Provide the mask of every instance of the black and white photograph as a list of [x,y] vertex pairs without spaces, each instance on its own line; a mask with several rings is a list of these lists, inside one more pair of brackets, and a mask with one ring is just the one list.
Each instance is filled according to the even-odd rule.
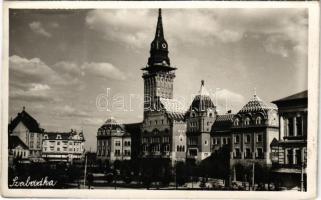
[[[308,182],[315,184],[316,162],[316,142],[317,115],[309,112],[317,112],[317,106],[318,66],[311,67],[319,57],[311,58],[311,23],[311,8],[306,6],[256,7],[176,7],[178,6],[137,7],[110,8],[11,8],[7,10],[8,31],[7,86],[8,112],[4,114],[7,120],[3,124],[6,131],[5,147],[7,175],[4,182],[8,190],[13,192],[23,189],[64,191],[73,190],[93,192],[104,190],[113,191],[123,190],[163,192],[170,191],[192,191],[202,193],[210,191],[234,191],[267,192],[275,195],[285,192],[301,195],[316,190]],[[312,67],[315,75],[310,77]]]

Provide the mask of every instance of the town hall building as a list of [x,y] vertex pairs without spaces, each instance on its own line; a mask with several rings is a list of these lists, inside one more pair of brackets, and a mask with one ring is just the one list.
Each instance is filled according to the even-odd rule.
[[[118,127],[120,132],[118,137],[123,141],[125,136],[138,142],[134,145],[132,142],[131,151],[137,150],[137,156],[142,159],[149,158],[167,159],[173,164],[178,161],[185,161],[190,159],[199,162],[210,156],[214,152],[219,150],[224,146],[229,147],[231,167],[235,164],[239,163],[243,164],[249,161],[253,161],[265,165],[271,165],[270,154],[271,150],[270,145],[274,139],[279,140],[278,129],[279,128],[277,107],[266,103],[255,94],[245,106],[238,112],[234,114],[229,110],[228,113],[218,114],[216,106],[213,102],[210,94],[206,88],[204,80],[201,80],[200,89],[187,110],[179,101],[174,99],[173,89],[175,76],[175,72],[180,68],[173,67],[170,61],[169,55],[169,46],[165,39],[162,21],[162,12],[159,8],[155,36],[150,46],[150,55],[146,66],[140,70],[144,71],[142,76],[144,83],[144,106],[143,121],[135,125],[137,128],[132,132],[126,130],[125,126],[112,121],[115,125],[114,128]],[[102,135],[102,129],[105,125],[98,130],[97,141],[98,148],[97,153],[100,158],[102,155],[102,150],[105,143],[101,141]],[[117,152],[110,152],[110,160],[119,159],[123,159],[126,157],[112,157]],[[123,143],[121,143],[120,149],[124,149]]]

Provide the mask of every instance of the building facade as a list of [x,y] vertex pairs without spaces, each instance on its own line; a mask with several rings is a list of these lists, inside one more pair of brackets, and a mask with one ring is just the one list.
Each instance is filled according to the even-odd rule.
[[185,116],[186,117],[187,131],[187,158],[192,159],[199,161],[204,159],[211,155],[211,130],[217,116],[216,107],[212,101],[208,92],[204,84],[203,79],[201,82],[201,87],[197,96],[193,100],[191,105]]
[[275,172],[280,176],[285,176],[287,177],[280,180],[286,180],[283,184],[288,187],[293,187],[297,186],[304,190],[305,190],[306,186],[305,181],[301,177],[302,174],[306,174],[307,156],[308,113],[308,91],[304,91],[272,102],[278,106],[279,113],[280,129],[280,140],[273,145],[276,149],[275,160],[274,158],[276,168]]
[[125,125],[118,123],[114,118],[110,118],[98,129],[97,138],[97,159],[104,161],[108,161],[112,163],[117,160],[130,160],[132,152],[131,135],[126,129]]
[[25,107],[24,106],[22,112],[18,113],[16,117],[12,120],[11,121],[8,128],[9,136],[17,136],[28,148],[29,152],[29,159],[36,162],[40,160],[41,160],[42,146],[42,136],[44,131],[45,130],[41,128],[39,124],[30,114],[25,111]]
[[186,157],[185,155],[186,149],[186,124],[184,121],[184,110],[179,102],[173,99],[173,84],[175,76],[175,72],[176,68],[172,67],[168,55],[168,45],[165,39],[163,30],[161,10],[159,8],[159,13],[156,30],[155,37],[151,44],[150,55],[147,65],[143,70],[144,88],[144,118],[141,130],[141,137],[142,151],[141,156],[144,158],[162,158],[169,159],[173,162],[180,160],[184,161]]
[[271,148],[270,146],[273,140],[279,138],[279,134],[278,130],[279,126],[278,114],[276,106],[272,104],[270,105],[264,102],[255,94],[249,101],[233,118],[232,130],[231,139],[231,144],[230,167],[233,168],[236,164],[247,165],[252,165],[254,162],[263,166],[271,166]]
[[85,150],[84,146],[85,140],[84,136],[82,132],[77,133],[74,129],[69,132],[45,132],[43,135],[42,148],[43,146],[42,152],[42,156],[46,161],[55,162],[73,162],[73,160],[78,159],[82,159],[84,158]]
[[228,113],[223,115],[217,115],[216,119],[212,127],[211,132],[211,152],[213,152],[213,153],[220,150],[221,149],[226,146],[229,148],[231,144],[232,127],[233,123],[234,114],[231,113],[231,111],[228,111]]
[[22,161],[28,162],[29,156],[29,149],[27,145],[22,141],[21,140],[18,136],[9,136],[9,145],[8,143],[9,151],[9,157],[11,157],[15,159],[19,159]]

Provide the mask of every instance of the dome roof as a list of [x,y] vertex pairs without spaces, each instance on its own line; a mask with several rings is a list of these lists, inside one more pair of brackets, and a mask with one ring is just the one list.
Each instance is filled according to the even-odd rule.
[[244,105],[242,109],[238,112],[240,113],[244,113],[255,112],[264,111],[276,109],[278,108],[273,104],[268,104],[266,103],[262,100],[255,94],[249,101],[246,105]]
[[204,81],[202,79],[201,83],[201,87],[198,94],[193,100],[191,105],[190,110],[204,111],[208,109],[209,108],[215,109],[215,106],[210,97],[210,95],[208,91],[204,85]]
[[109,117],[101,127],[101,128],[116,129],[118,127],[120,127],[123,131],[124,129],[124,125],[118,122],[115,118],[111,117]]

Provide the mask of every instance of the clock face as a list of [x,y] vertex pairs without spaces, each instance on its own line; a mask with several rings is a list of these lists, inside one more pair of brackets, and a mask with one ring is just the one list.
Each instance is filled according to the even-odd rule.
[[162,43],[162,47],[165,48],[167,47],[166,43]]

